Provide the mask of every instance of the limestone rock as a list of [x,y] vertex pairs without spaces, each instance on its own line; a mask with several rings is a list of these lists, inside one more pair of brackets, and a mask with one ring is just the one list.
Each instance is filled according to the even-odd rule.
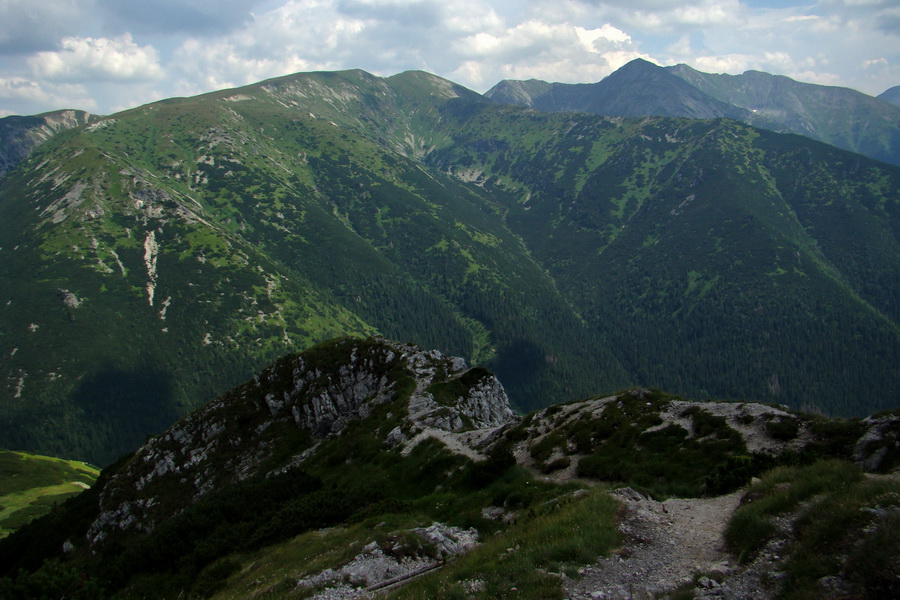
[[[398,394],[400,379],[411,376],[416,386],[408,401],[408,417],[385,437],[388,448],[406,445],[409,432],[421,431],[423,427],[437,427],[447,431],[492,429],[512,422],[515,418],[502,385],[485,370],[470,371],[462,359],[446,357],[439,352],[377,338],[363,340],[350,338],[327,343],[308,352],[283,358],[246,383],[190,414],[164,433],[148,440],[110,479],[101,492],[99,514],[88,535],[92,543],[102,543],[111,532],[129,530],[150,531],[163,519],[216,487],[257,475],[274,453],[294,452],[284,463],[267,467],[269,475],[300,465],[317,451],[318,442],[341,434],[351,422],[368,418],[384,403],[404,401]],[[439,407],[425,390],[433,384],[452,383],[463,392],[451,404]],[[298,436],[290,432],[306,432],[311,443],[293,449],[283,440]],[[472,450],[465,447],[467,437],[449,442],[450,450],[471,456]]]

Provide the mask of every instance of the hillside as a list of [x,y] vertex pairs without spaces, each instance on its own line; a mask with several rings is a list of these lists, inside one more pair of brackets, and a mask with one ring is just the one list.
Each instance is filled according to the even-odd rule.
[[895,86],[878,95],[878,98],[885,101],[895,105],[900,105],[900,86]]
[[20,162],[28,158],[38,146],[60,132],[83,125],[96,119],[96,116],[79,110],[61,110],[34,116],[11,116],[0,119],[0,178],[11,170]]
[[0,450],[0,537],[4,537],[11,532],[38,517],[46,514],[57,504],[89,488],[96,480],[100,472],[97,468],[82,462],[71,461],[10,451]]
[[202,96],[149,104],[55,135],[0,181],[0,282],[0,335],[4,341],[0,445],[107,463],[278,357],[335,336],[376,334],[418,342],[490,367],[505,383],[515,408],[524,411],[632,384],[656,386],[686,395],[776,402],[830,414],[859,415],[896,406],[900,339],[898,319],[900,170],[796,136],[775,135],[730,121],[550,114],[496,104],[453,83],[419,71],[381,79],[361,71],[299,74]]
[[703,73],[683,64],[670,67],[661,67],[637,58],[599,82],[591,84],[566,84],[537,81],[502,81],[484,95],[496,102],[526,106],[549,112],[576,111],[608,116],[667,116],[697,118],[727,117],[758,127],[778,132],[798,134],[896,165],[900,163],[900,109],[886,98],[874,98],[850,89],[802,83],[789,78],[756,71],[748,71],[740,75],[713,74]]
[[[900,419],[893,413],[860,420],[826,419],[752,403],[694,403],[655,390],[635,389],[543,409],[518,420],[512,413],[503,387],[490,372],[436,352],[377,338],[336,340],[278,360],[250,380],[199,409],[103,472],[96,486],[0,542],[0,598],[50,592],[75,598],[247,597],[371,598],[380,589],[397,598],[591,597],[596,594],[673,592],[686,581],[697,582],[696,597],[715,587],[735,592],[727,597],[786,598],[828,576],[829,588],[818,597],[867,597],[896,591],[896,559],[900,554],[895,528],[900,485],[888,474],[900,467]],[[786,547],[784,524],[808,520],[813,500],[830,509],[817,514],[815,534],[796,528],[797,547]],[[687,541],[688,531],[707,528],[712,550]],[[807,543],[829,553],[810,570]],[[859,550],[869,552],[879,544],[878,558],[861,564]],[[761,479],[744,492],[734,493],[759,475]],[[686,542],[673,549],[673,534]],[[599,481],[619,488],[613,495]]]
[[[410,158],[444,139],[441,131],[424,125],[442,102],[459,94],[480,97],[436,78],[414,74],[383,81],[364,73],[299,75],[208,97],[157,104],[109,118],[44,146],[31,162],[2,182],[2,280],[18,282],[8,290],[1,316],[8,354],[5,360],[6,403],[1,438],[10,447],[64,450],[106,464],[152,431],[158,431],[195,405],[232,385],[281,354],[341,334],[385,333],[402,339],[418,339],[472,358],[495,359],[501,372],[512,374],[520,365],[518,340],[541,342],[570,358],[558,374],[531,382],[530,393],[562,394],[564,378],[583,390],[586,384],[618,385],[627,377],[606,348],[587,331],[518,239],[502,226],[502,217],[475,188],[430,170]],[[575,339],[591,352],[578,356],[565,348]]]
[[[852,414],[853,389],[881,379],[885,409],[896,404],[898,372],[892,361],[897,355],[898,280],[897,197],[900,181],[887,166],[794,136],[777,135],[725,120],[601,119],[569,114],[548,115],[509,109],[462,113],[457,120],[456,145],[432,153],[428,159],[442,169],[473,180],[498,197],[507,211],[506,224],[525,241],[588,324],[604,333],[633,380],[700,397],[763,399],[836,414]],[[855,342],[843,334],[859,327],[868,331]],[[841,341],[832,343],[828,332],[837,333]],[[847,377],[862,377],[846,388]]]
[[737,76],[704,74],[685,65],[669,67],[670,71],[717,100],[748,110],[751,116],[743,120],[752,125],[776,131],[800,134],[845,149],[893,164],[900,164],[900,111],[895,105],[851,89],[798,82],[786,77],[751,70]]

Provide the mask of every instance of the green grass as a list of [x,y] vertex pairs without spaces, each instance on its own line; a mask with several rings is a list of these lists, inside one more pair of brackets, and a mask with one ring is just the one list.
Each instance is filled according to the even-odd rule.
[[0,537],[4,537],[14,530],[36,518],[48,513],[53,505],[81,492],[95,482],[99,472],[97,468],[82,462],[65,460],[49,457],[2,450],[0,454]]
[[816,582],[825,577],[841,576],[850,587],[848,598],[878,598],[897,597],[900,592],[897,566],[900,562],[900,483],[895,479],[865,477],[856,465],[831,459],[803,467],[779,467],[771,471],[749,489],[745,503],[736,511],[725,532],[726,543],[742,562],[750,561],[768,541],[779,535],[775,519],[779,517],[793,519],[790,533],[794,540],[781,554],[786,557],[785,570],[786,576],[780,598],[787,600],[812,600],[823,595]]
[[678,496],[694,496],[723,493],[745,484],[744,480],[723,480],[722,471],[728,469],[736,456],[746,455],[747,450],[739,434],[723,420],[696,406],[687,409],[682,416],[692,418],[692,432],[673,424],[659,429],[649,430],[662,424],[660,413],[673,396],[657,391],[628,391],[618,395],[617,399],[606,404],[597,417],[587,411],[567,415],[565,423],[553,422],[560,407],[547,409],[543,417],[546,423],[553,423],[554,429],[530,447],[530,453],[540,470],[548,472],[567,467],[572,461],[559,453],[567,455],[580,454],[577,470],[579,476],[603,481],[623,483],[657,497]]
[[813,600],[819,596],[815,583],[823,577],[844,574],[855,588],[863,592],[863,597],[872,598],[898,597],[900,591],[900,481],[885,479],[862,479],[850,484],[828,489],[824,496],[804,511],[793,527],[798,539],[791,551],[786,569],[787,579],[783,596],[784,600]]
[[478,547],[437,572],[414,581],[389,597],[397,600],[425,598],[439,599],[474,598],[515,598],[543,600],[564,598],[559,573],[574,574],[578,567],[610,552],[620,541],[615,525],[615,516],[619,505],[607,494],[599,489],[536,507],[532,516],[522,519],[508,530],[489,537]]
[[239,600],[252,595],[257,598],[276,600],[282,598],[296,598],[298,593],[294,586],[298,580],[345,563],[361,552],[363,547],[374,540],[395,534],[400,531],[431,524],[429,520],[409,515],[381,515],[358,523],[305,533],[285,542],[235,558],[240,564],[240,569],[228,579],[227,587],[212,597],[216,600]]
[[841,461],[832,460],[819,462],[809,467],[778,467],[765,474],[760,481],[749,489],[747,497],[753,500],[737,510],[726,530],[725,539],[728,546],[743,562],[751,561],[761,547],[776,533],[774,518],[796,510],[800,504],[820,494],[852,485],[862,479],[862,472],[852,464]]

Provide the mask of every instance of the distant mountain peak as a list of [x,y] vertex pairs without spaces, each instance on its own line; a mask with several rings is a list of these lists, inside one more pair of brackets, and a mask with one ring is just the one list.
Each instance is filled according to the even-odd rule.
[[900,86],[887,91],[876,99],[851,89],[798,82],[785,76],[750,69],[739,75],[703,73],[685,64],[663,67],[638,57],[595,84],[572,84],[537,82],[500,82],[484,95],[496,102],[521,105],[549,112],[577,111],[607,116],[672,116],[692,118],[730,118],[773,131],[795,133],[894,164],[900,164],[900,106]]
[[900,85],[890,88],[878,96],[878,98],[894,105],[900,106]]
[[740,117],[744,111],[709,97],[666,69],[644,59],[639,58],[631,61],[599,82],[592,84],[568,84],[531,81],[525,82],[501,82],[484,95],[496,102],[508,104],[518,104],[549,112],[577,111],[607,116],[682,116],[692,118]]
[[639,70],[644,71],[652,71],[663,68],[656,63],[642,58],[635,58],[624,65],[612,73],[635,71]]

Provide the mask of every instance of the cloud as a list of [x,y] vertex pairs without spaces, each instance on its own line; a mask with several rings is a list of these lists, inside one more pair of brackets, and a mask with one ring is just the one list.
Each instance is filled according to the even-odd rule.
[[156,51],[152,46],[139,46],[133,42],[129,33],[116,38],[89,38],[67,37],[61,41],[59,50],[50,52],[39,52],[28,61],[37,78],[58,82],[111,82],[146,81],[161,78],[163,74]]
[[186,33],[192,35],[221,35],[241,27],[251,21],[253,8],[264,4],[264,0],[145,0],[141,1],[105,0],[97,0],[100,17],[105,21],[107,26],[117,31],[125,30],[133,34],[152,34],[169,35]]
[[457,40],[452,49],[454,55],[464,59],[463,63],[450,74],[462,83],[481,91],[503,79],[542,79],[561,82],[597,81],[631,60],[639,57],[650,58],[646,54],[639,52],[627,33],[609,24],[590,29],[568,23],[551,23],[532,20],[498,31],[477,33]]
[[863,61],[861,66],[865,69],[875,66],[886,66],[890,63],[884,58],[882,57],[877,59],[867,60]]
[[613,44],[626,45],[630,44],[632,40],[628,34],[606,23],[602,27],[589,30],[579,26],[575,26],[575,31],[585,50],[592,52],[602,52],[601,48],[611,43]]
[[173,62],[178,67],[173,67],[174,93],[181,96],[194,95],[210,91],[241,86],[288,73],[316,70],[323,70],[320,65],[289,54],[279,57],[254,56],[239,44],[220,42],[212,44],[203,43],[197,40],[188,40],[174,53]]
[[22,55],[53,48],[62,36],[75,34],[84,21],[84,15],[78,2],[71,0],[0,0],[0,55]]
[[[84,86],[76,84],[64,84],[56,85],[48,84],[21,77],[0,78],[0,101],[4,105],[11,107],[4,110],[5,114],[32,114],[62,108],[77,108],[91,111],[96,108],[96,103],[91,97]],[[19,110],[19,107],[38,107],[38,110]]]
[[405,27],[430,29],[440,24],[442,17],[442,12],[438,3],[426,0],[420,0],[411,2],[396,0],[339,0],[336,5],[337,12],[354,18],[383,23],[395,23]]
[[[692,29],[711,26],[730,27],[738,25],[748,9],[738,0],[570,0],[582,17],[595,17],[609,22],[626,31],[682,34]],[[554,0],[539,0],[551,6],[558,5]]]
[[290,0],[267,12],[257,15],[243,28],[213,42],[192,39],[185,42],[175,51],[172,63],[180,75],[179,89],[183,91],[225,83],[238,84],[301,70],[331,70],[361,68],[380,75],[389,75],[403,70],[422,69],[447,75],[469,57],[469,52],[461,59],[456,50],[460,41],[471,35],[502,29],[503,23],[494,10],[482,0],[422,0],[406,4],[388,0]]
[[12,77],[10,78],[0,78],[0,98],[7,99],[24,100],[42,102],[47,101],[47,94],[36,81],[18,77]]
[[64,84],[83,86],[62,103],[67,107],[89,95],[102,111],[173,95],[187,95],[246,84],[291,72],[361,68],[380,76],[411,69],[424,69],[481,92],[505,78],[574,82],[595,82],[636,57],[662,64],[686,63],[705,71],[736,73],[755,68],[816,82],[837,82],[876,93],[900,81],[900,9],[895,0],[791,0],[799,3],[781,8],[765,7],[774,1],[738,0],[352,0],[154,0],[137,3],[111,0],[0,0],[0,75],[8,87],[0,111],[25,104],[26,91],[34,84],[35,106],[52,109],[36,100],[61,99]]

